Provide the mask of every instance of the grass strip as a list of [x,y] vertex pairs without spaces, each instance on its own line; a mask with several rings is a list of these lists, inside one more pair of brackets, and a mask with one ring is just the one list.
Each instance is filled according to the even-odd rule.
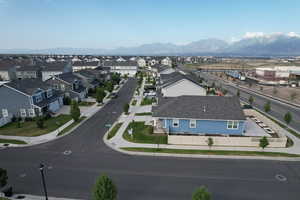
[[83,120],[87,117],[84,116],[82,117],[76,122],[74,122],[62,130],[57,136],[59,136],[63,135],[67,132],[71,130],[71,129],[77,125]]
[[123,123],[117,123],[111,130],[108,134],[107,137],[107,139],[110,139],[115,136],[118,130],[119,130]]
[[144,112],[142,113],[137,113],[134,115],[139,116],[149,116],[147,115],[151,116],[152,114],[152,112]]
[[300,155],[295,154],[281,153],[277,152],[251,151],[236,151],[216,150],[196,150],[178,149],[174,149],[158,148],[160,149],[154,148],[143,148],[127,147],[123,147],[125,148],[120,148],[127,151],[141,152],[156,153],[161,153],[180,154],[191,154],[210,155],[222,155],[241,156],[261,156],[280,157],[300,157]]
[[15,144],[28,144],[26,142],[21,140],[7,139],[0,139],[0,143],[4,143]]

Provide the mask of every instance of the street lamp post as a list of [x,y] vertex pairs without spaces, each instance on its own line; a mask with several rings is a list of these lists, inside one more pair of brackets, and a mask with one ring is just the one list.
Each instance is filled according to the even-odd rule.
[[47,190],[45,181],[44,172],[44,164],[41,163],[39,167],[41,173],[43,185],[45,195],[45,199],[48,200]]

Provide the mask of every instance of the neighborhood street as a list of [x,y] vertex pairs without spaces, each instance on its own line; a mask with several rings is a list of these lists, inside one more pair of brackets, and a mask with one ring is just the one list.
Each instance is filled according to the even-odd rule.
[[[105,125],[114,123],[123,111],[123,105],[130,101],[136,86],[136,80],[130,79],[119,92],[118,98],[112,100],[99,111],[76,129],[70,134],[57,140],[36,146],[21,148],[7,148],[0,151],[0,167],[7,169],[10,182],[13,186],[16,193],[43,195],[42,184],[38,166],[41,161],[46,165],[46,180],[49,196],[85,199],[92,199],[91,195],[94,182],[99,174],[106,173],[115,181],[118,189],[118,199],[131,200],[178,200],[191,199],[191,195],[198,186],[206,185],[216,200],[280,200],[284,199],[293,200],[298,200],[300,195],[300,162],[290,162],[257,160],[219,159],[204,159],[133,156],[125,155],[114,151],[105,145],[101,138],[108,129]],[[278,174],[286,177],[287,181],[281,181],[276,178]],[[299,130],[295,122],[292,126]]]

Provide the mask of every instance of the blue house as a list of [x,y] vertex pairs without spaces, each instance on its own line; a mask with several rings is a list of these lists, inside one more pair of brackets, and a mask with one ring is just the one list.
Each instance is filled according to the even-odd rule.
[[161,100],[158,106],[154,107],[153,108],[154,128],[154,132],[158,133],[162,133],[162,132],[173,135],[239,135],[243,135],[245,128],[245,123],[246,119],[240,105],[239,99],[236,97],[212,96],[178,96],[180,97],[169,98]]

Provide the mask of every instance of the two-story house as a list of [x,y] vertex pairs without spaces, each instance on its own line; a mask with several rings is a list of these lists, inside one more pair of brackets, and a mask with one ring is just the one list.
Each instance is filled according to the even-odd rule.
[[138,70],[138,65],[136,61],[106,61],[103,63],[103,67],[109,67],[111,73],[118,73],[122,75],[128,75],[130,77],[134,77]]
[[35,117],[36,115],[45,114],[49,112],[54,113],[58,111],[61,107],[63,103],[63,98],[62,93],[58,91],[53,89],[52,86],[46,83],[39,79],[24,79],[22,80],[16,80],[6,83],[2,84],[0,87],[0,94],[1,98],[0,105],[0,118],[6,118],[11,119],[13,116],[25,118],[26,117]]
[[4,81],[8,81],[11,80],[16,79],[16,72],[15,63],[11,61],[2,60],[1,62],[0,60],[0,80]]
[[99,65],[100,67],[100,65],[99,61],[87,62],[81,61],[83,62],[74,62],[73,65],[73,72],[76,72],[81,70],[90,69],[94,69],[98,67]]
[[42,63],[38,64],[41,66],[41,72],[42,80],[45,81],[49,79],[55,75],[58,75],[63,73],[72,72],[72,63],[70,62],[56,62],[52,63]]
[[26,79],[30,78],[32,79],[41,78],[41,70],[40,66],[36,65],[25,65],[19,66],[21,65],[17,66],[16,67],[16,78],[19,79]]
[[54,75],[50,80],[49,78],[46,82],[51,85],[52,85],[53,88],[60,91],[64,93],[64,96],[70,97],[72,99],[77,101],[81,101],[86,98],[87,94],[88,88],[83,85],[83,82],[81,78],[77,76],[72,72],[67,72],[69,73],[58,74],[60,75]]

